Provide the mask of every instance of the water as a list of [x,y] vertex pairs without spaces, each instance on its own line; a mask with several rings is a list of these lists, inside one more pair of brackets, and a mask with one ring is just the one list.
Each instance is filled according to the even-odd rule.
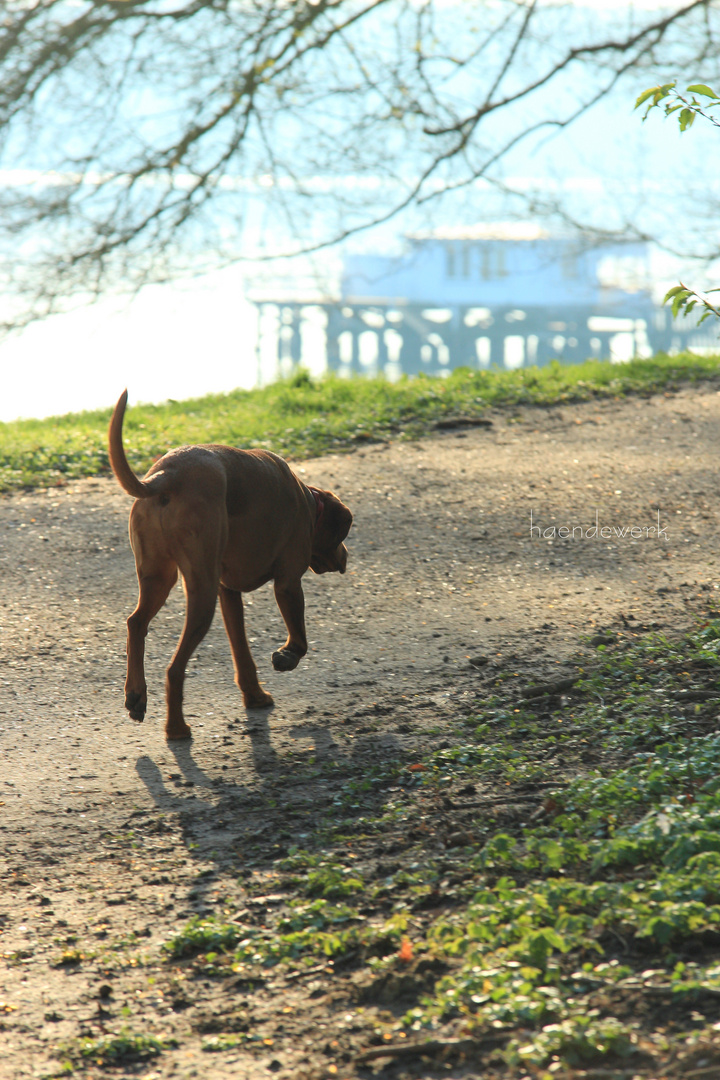
[[256,355],[257,321],[255,308],[243,298],[243,282],[237,270],[225,270],[193,282],[145,287],[134,299],[113,297],[33,325],[0,343],[0,370],[3,388],[0,397],[0,421],[46,416],[112,406],[126,386],[132,402],[159,402],[252,386],[269,380],[275,372],[259,370]]

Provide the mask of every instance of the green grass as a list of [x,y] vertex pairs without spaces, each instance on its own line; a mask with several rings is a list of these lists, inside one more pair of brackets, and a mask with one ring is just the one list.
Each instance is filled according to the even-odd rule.
[[[715,691],[720,675],[720,623],[712,621],[676,642],[654,634],[624,652],[602,655],[600,662],[573,690],[574,702],[541,723],[527,711],[495,709],[474,729],[478,742],[434,755],[427,761],[426,784],[486,776],[491,759],[495,779],[514,784],[522,761],[533,762],[547,746],[561,750],[569,772],[589,740],[604,758],[601,768],[587,770],[577,761],[578,776],[547,796],[545,823],[507,831],[490,829],[477,845],[466,846],[463,857],[479,874],[464,907],[430,925],[421,947],[446,960],[452,969],[403,1021],[418,1032],[457,1017],[469,1032],[503,1029],[510,1033],[504,1055],[510,1064],[543,1067],[554,1059],[574,1066],[632,1055],[634,1061],[661,1047],[655,1033],[643,1029],[644,995],[675,1010],[679,1029],[674,1039],[716,1042],[715,1029],[698,1010],[720,996],[720,967],[716,942],[720,929],[720,737],[716,730],[717,701],[695,705],[678,698],[693,672],[700,672],[704,691]],[[613,997],[620,1006],[630,993],[636,1004],[614,1016]],[[551,729],[563,721],[560,739]]]
[[[456,370],[446,379],[419,377],[392,384],[383,379],[312,379],[304,372],[260,390],[235,392],[156,406],[133,406],[126,417],[125,435],[128,458],[140,474],[171,447],[185,443],[216,442],[245,447],[268,447],[289,458],[317,455],[356,446],[362,442],[399,436],[416,437],[431,430],[439,419],[455,416],[480,416],[489,408],[554,404],[610,396],[662,391],[683,382],[717,378],[719,357],[660,356],[619,365],[593,361],[578,365],[553,364],[511,372]],[[61,484],[71,479],[108,473],[106,438],[110,409],[51,418],[0,424],[0,491]]]
[[[278,886],[289,894],[285,911],[266,916],[266,927],[239,930],[210,919],[192,923],[165,946],[170,958],[183,956],[204,978],[236,972],[249,976],[278,965],[295,966],[350,956],[383,987],[415,977],[399,955],[400,940],[409,933],[416,962],[437,965],[438,975],[425,982],[416,1002],[378,1020],[378,1037],[495,1039],[504,1066],[549,1078],[549,1066],[629,1068],[639,1075],[656,1075],[665,1054],[698,1053],[720,1064],[720,732],[716,729],[720,690],[720,620],[711,619],[680,638],[651,634],[609,649],[600,647],[563,704],[513,704],[510,679],[500,679],[497,696],[464,719],[457,746],[427,754],[420,770],[393,775],[393,796],[370,790],[356,824],[356,848],[382,824],[401,836],[422,818],[418,808],[457,798],[470,785],[523,799],[541,768],[558,776],[557,786],[535,796],[544,812],[499,828],[490,802],[443,857],[427,853],[421,837],[390,870],[364,875],[340,864],[342,822],[327,823],[316,854],[297,850],[277,862]],[[429,896],[446,911],[421,917]],[[221,941],[224,947],[202,955],[200,950]],[[596,765],[583,764],[589,748]],[[563,765],[548,764],[555,753]]]
[[236,926],[218,924],[215,919],[203,920],[196,917],[189,922],[183,930],[163,946],[170,956],[176,958],[201,953],[224,951],[236,943],[240,935]]
[[[528,676],[503,673],[445,734],[455,744],[390,764],[370,777],[349,775],[335,803],[304,835],[305,848],[292,847],[274,860],[265,852],[255,872],[244,863],[237,887],[229,883],[209,914],[178,927],[150,962],[159,986],[237,982],[243,994],[264,993],[268,978],[292,978],[300,989],[310,975],[326,990],[363,1005],[364,1044],[472,1041],[503,1075],[547,1080],[583,1069],[639,1077],[694,1075],[720,1066],[720,619],[711,606],[709,617],[685,634],[631,633],[577,661],[578,681],[562,697],[522,699]],[[154,1056],[161,1042],[123,1031],[60,1048],[71,1069]],[[210,1028],[201,1049],[209,1054],[269,1044],[264,1031]],[[247,907],[270,890],[275,894],[259,920]],[[87,956],[87,966],[106,972],[106,958]],[[80,958],[78,942],[67,962]]]
[[332,957],[362,946],[373,947],[379,940],[400,943],[399,929],[382,921],[375,927],[366,927],[353,908],[346,905],[330,905],[326,899],[318,899],[310,903],[297,900],[291,902],[291,911],[280,918],[273,928],[245,928],[242,942],[237,927],[222,924],[215,918],[193,919],[188,926],[169,939],[163,947],[170,960],[192,956],[204,974],[228,974],[228,969],[242,971],[256,967],[273,967],[282,963],[304,961],[310,957]]
[[165,1050],[178,1046],[175,1039],[159,1038],[142,1033],[134,1033],[124,1030],[119,1033],[104,1035],[97,1038],[82,1037],[63,1044],[58,1051],[58,1056],[65,1058],[65,1071],[70,1072],[77,1068],[83,1069],[92,1065],[110,1067],[127,1063],[146,1061],[159,1055]]

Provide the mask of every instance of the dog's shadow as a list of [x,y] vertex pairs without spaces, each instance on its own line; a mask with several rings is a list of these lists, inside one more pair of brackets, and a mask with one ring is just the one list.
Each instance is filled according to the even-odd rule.
[[321,764],[330,760],[334,760],[341,752],[341,748],[334,740],[327,726],[315,722],[311,723],[294,724],[289,729],[289,734],[295,739],[312,739],[314,755],[317,763]]
[[[191,740],[169,743],[178,771],[166,765],[161,769],[149,755],[143,755],[136,760],[136,771],[160,813],[177,814],[182,832],[182,842],[188,855],[204,864],[202,874],[189,885],[187,902],[191,910],[183,913],[202,916],[210,910],[206,899],[214,886],[215,872],[207,868],[208,859],[216,864],[215,871],[227,860],[230,837],[224,836],[208,853],[207,846],[198,843],[198,831],[209,818],[219,834],[226,831],[228,817],[234,817],[233,804],[238,798],[246,797],[248,793],[244,785],[222,779],[212,779],[194,759]],[[244,829],[242,841],[246,840]]]
[[140,756],[136,763],[136,770],[158,809],[178,812],[188,809],[188,801],[198,799],[196,794],[175,793],[166,785],[166,778],[185,788],[215,789],[215,785],[208,775],[201,769],[192,757],[191,742],[168,744],[181,772],[163,775],[159,766],[147,755]]
[[[238,784],[221,779],[215,781],[198,765],[193,756],[193,740],[168,741],[168,747],[175,759],[179,773],[167,773],[167,778],[183,788],[197,788],[215,791],[220,787],[237,794],[242,791]],[[250,738],[255,770],[261,777],[275,774],[280,763],[277,752],[272,744],[268,718],[270,710],[247,710],[244,731]],[[190,798],[194,802],[197,797],[196,792],[189,796],[171,791],[166,783],[160,768],[147,754],[137,759],[136,771],[159,809],[174,810],[185,808]],[[243,731],[239,723],[231,732]]]
[[[317,721],[291,724],[284,730],[292,739],[307,744],[289,757],[277,750],[272,743],[269,710],[247,710],[246,719],[231,725],[228,735],[249,737],[255,776],[261,784],[225,778],[222,773],[212,776],[194,759],[192,741],[172,742],[168,744],[177,766],[161,767],[147,754],[136,761],[136,771],[159,812],[178,814],[184,845],[189,856],[203,864],[203,875],[189,889],[188,902],[197,915],[207,912],[206,896],[214,886],[214,873],[206,869],[208,860],[215,862],[217,871],[226,864],[228,857],[247,851],[253,865],[257,864],[256,845],[267,846],[269,831],[273,839],[282,841],[260,858],[261,862],[272,861],[288,839],[287,824],[282,815],[276,820],[265,809],[268,804],[275,806],[285,786],[291,804],[296,797],[290,791],[300,792],[303,804],[305,783],[312,785],[317,768],[332,762],[361,764],[357,757],[362,748],[356,743],[346,749],[336,743],[328,727]],[[239,739],[235,744],[239,754],[242,743]],[[314,831],[312,823],[308,822],[310,834]],[[286,775],[291,760],[291,776]]]
[[[264,806],[268,798],[276,801],[278,778],[284,773],[287,765],[273,744],[270,725],[271,709],[246,710],[245,722],[239,721],[231,726],[228,733],[239,749],[244,744],[248,748],[243,736],[249,736],[254,774],[261,784],[248,787],[240,781],[227,779],[222,775],[211,776],[195,759],[193,741],[169,741],[168,746],[176,764],[159,766],[148,754],[137,758],[136,771],[159,812],[178,815],[184,845],[189,855],[206,865],[209,857],[219,866],[227,857],[229,848],[239,844],[240,849],[258,842],[268,829],[267,818],[257,822],[257,808],[251,812],[253,823],[242,821],[239,803]],[[310,738],[314,744],[307,748],[324,759],[337,749],[327,730],[316,724],[289,728],[292,737],[304,740]],[[205,895],[213,887],[212,874],[193,884],[189,899],[196,912],[201,914],[205,908]],[[218,837],[209,854],[207,844],[198,844],[198,833],[208,821]],[[234,830],[234,838],[226,835]]]
[[272,743],[269,720],[275,709],[246,709],[246,717],[245,730],[250,738],[254,766],[258,775],[264,779],[277,775],[277,771],[281,764],[279,757]]

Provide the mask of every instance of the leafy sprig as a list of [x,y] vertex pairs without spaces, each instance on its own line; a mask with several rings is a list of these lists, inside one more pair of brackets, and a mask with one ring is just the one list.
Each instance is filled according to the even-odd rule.
[[[674,81],[646,89],[636,98],[635,109],[646,106],[642,120],[646,120],[652,109],[661,107],[666,117],[676,115],[681,133],[687,131],[693,124],[698,115],[720,128],[720,119],[711,111],[720,105],[720,97],[709,85],[702,83],[690,84],[682,94],[677,88],[678,84]],[[680,312],[686,317],[698,304],[704,309],[697,325],[712,315],[720,319],[720,310],[710,301],[708,294],[720,289],[711,289],[706,293],[688,287],[681,282],[666,292],[663,303],[672,302],[672,312],[674,319]]]
[[714,288],[705,293],[689,288],[682,283],[669,289],[664,298],[663,303],[672,302],[672,311],[673,317],[677,317],[680,312],[686,317],[700,303],[705,309],[699,320],[698,325],[712,315],[720,319],[720,310],[710,301],[708,293],[720,292],[720,288]]
[[674,81],[647,89],[638,96],[635,105],[636,109],[644,105],[647,107],[642,118],[644,122],[653,108],[662,108],[666,117],[676,114],[681,132],[689,130],[698,115],[706,119],[716,126],[720,126],[720,120],[710,111],[720,105],[720,98],[710,86],[700,83],[689,85],[684,93],[677,90],[677,85]]

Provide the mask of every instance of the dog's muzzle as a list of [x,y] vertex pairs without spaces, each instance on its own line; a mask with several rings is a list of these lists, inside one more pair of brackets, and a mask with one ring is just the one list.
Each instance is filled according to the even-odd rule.
[[332,553],[324,553],[314,555],[310,563],[310,568],[314,573],[319,574],[330,572],[337,572],[343,574],[346,572],[347,560],[347,550],[343,543]]

